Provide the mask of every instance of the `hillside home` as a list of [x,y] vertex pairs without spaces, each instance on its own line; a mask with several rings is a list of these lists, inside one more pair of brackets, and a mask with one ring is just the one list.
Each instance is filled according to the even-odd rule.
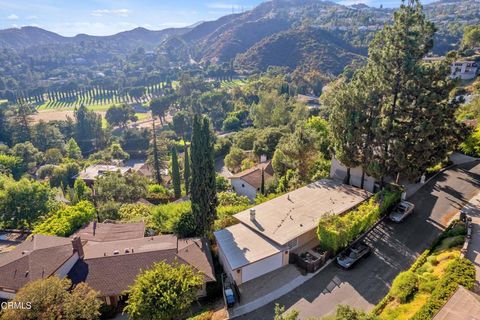
[[469,80],[473,79],[477,76],[478,68],[478,64],[474,61],[457,61],[452,64],[451,69],[451,78],[456,79],[454,78],[458,78],[462,80]]
[[82,179],[87,185],[91,186],[97,179],[99,177],[109,172],[118,172],[123,175],[127,173],[132,173],[132,167],[122,167],[114,165],[104,165],[98,164],[96,165],[92,165],[86,168],[73,177],[73,179]]
[[273,180],[274,173],[273,168],[270,161],[265,161],[251,168],[244,171],[238,173],[229,177],[233,190],[239,195],[248,197],[252,202],[261,188],[262,178],[262,170],[263,172],[265,185],[269,182]]
[[164,261],[168,263],[176,262],[190,265],[198,271],[203,274],[205,280],[198,292],[198,297],[206,296],[206,288],[208,283],[215,282],[215,278],[211,254],[207,240],[198,238],[186,239],[179,239],[172,235],[166,235],[147,237],[142,236],[145,227],[143,223],[127,224],[91,223],[69,238],[39,235],[33,235],[10,252],[0,255],[0,298],[7,299],[12,299],[20,288],[29,282],[55,275],[61,278],[68,277],[74,285],[83,282],[99,292],[102,299],[107,305],[115,305],[124,298],[124,292],[133,284],[136,277],[141,271],[151,268],[157,262]]
[[219,259],[226,273],[239,285],[285,266],[289,263],[289,253],[301,253],[306,249],[310,249],[318,245],[318,239],[316,233],[317,226],[321,218],[327,214],[334,214],[341,215],[351,210],[370,197],[371,193],[342,183],[334,180],[324,179],[271,200],[234,215],[240,223],[218,231],[214,233],[218,246]]

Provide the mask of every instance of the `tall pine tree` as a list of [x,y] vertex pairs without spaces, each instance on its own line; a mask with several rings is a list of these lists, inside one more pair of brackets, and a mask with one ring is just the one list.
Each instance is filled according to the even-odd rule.
[[387,174],[399,181],[401,176],[410,179],[417,178],[429,167],[434,165],[445,159],[459,141],[463,132],[461,125],[456,122],[454,115],[457,104],[456,100],[449,97],[455,83],[449,77],[449,61],[434,63],[424,62],[422,58],[432,49],[435,29],[432,23],[425,18],[422,7],[417,0],[411,0],[401,5],[394,15],[394,22],[379,32],[369,46],[369,58],[366,66],[357,71],[350,81],[340,82],[324,99],[325,104],[332,109],[330,121],[332,127],[333,143],[336,156],[344,165],[351,166],[361,164],[367,173],[382,181]]
[[212,231],[213,224],[216,217],[216,209],[218,202],[216,191],[216,180],[214,164],[214,141],[210,126],[210,122],[208,118],[199,115],[195,115],[193,127],[193,132],[191,146],[191,158],[192,170],[191,191],[192,213],[197,228],[196,233],[200,236],[205,236]]
[[178,198],[177,199],[181,197],[181,180],[179,166],[178,159],[178,155],[175,147],[173,147],[171,151],[171,159],[172,181],[174,192],[175,198]]

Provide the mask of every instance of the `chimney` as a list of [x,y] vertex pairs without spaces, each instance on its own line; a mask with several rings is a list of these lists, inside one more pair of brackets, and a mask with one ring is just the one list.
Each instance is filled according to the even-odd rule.
[[250,219],[251,221],[255,221],[256,210],[254,209],[250,209]]
[[72,243],[73,251],[78,253],[79,258],[82,259],[84,256],[83,245],[82,245],[80,237],[77,236],[72,239]]
[[93,221],[93,235],[94,237],[96,233],[97,221],[95,221],[97,220]]

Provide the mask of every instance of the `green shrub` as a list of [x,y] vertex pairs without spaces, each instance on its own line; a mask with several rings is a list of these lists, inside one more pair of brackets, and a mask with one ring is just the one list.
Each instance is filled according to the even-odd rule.
[[431,293],[434,290],[438,283],[439,278],[431,273],[425,273],[419,277],[419,291],[427,293]]
[[241,196],[234,192],[220,192],[218,193],[217,194],[219,207],[220,206],[237,205],[248,206],[251,204],[249,198],[245,196]]
[[418,280],[417,276],[414,272],[410,271],[406,271],[400,273],[393,282],[391,289],[391,295],[400,301],[400,303],[405,303],[411,298],[414,293],[418,288]]
[[78,229],[93,219],[95,215],[95,209],[92,203],[86,201],[82,201],[73,206],[67,206],[53,214],[42,223],[35,227],[33,231],[34,234],[54,235],[57,236],[67,237],[73,234]]
[[446,302],[457,289],[460,284],[471,291],[475,283],[475,267],[468,259],[456,258],[448,266],[443,277],[438,282],[429,299],[422,307],[412,318],[414,320],[424,320],[431,319],[443,306]]
[[436,257],[437,256],[430,256],[427,258],[427,262],[434,266],[438,265],[439,262],[438,261]]
[[213,315],[214,312],[210,310],[206,310],[208,311],[201,312],[201,313],[187,319],[188,320],[208,320],[212,319]]
[[176,226],[182,216],[183,215],[191,212],[191,204],[189,200],[185,202],[171,203],[156,206],[152,210],[152,223],[155,229],[161,232],[170,233],[174,232]]

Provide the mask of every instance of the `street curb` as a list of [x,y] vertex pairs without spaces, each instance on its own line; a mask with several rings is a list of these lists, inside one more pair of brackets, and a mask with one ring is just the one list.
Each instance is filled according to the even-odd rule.
[[412,197],[414,195],[421,189],[426,185],[432,180],[437,177],[437,176],[454,167],[461,165],[475,162],[480,161],[480,158],[475,158],[477,159],[467,162],[455,164],[452,164],[448,166],[443,168],[437,172],[425,181],[417,190],[407,197],[408,198]]

